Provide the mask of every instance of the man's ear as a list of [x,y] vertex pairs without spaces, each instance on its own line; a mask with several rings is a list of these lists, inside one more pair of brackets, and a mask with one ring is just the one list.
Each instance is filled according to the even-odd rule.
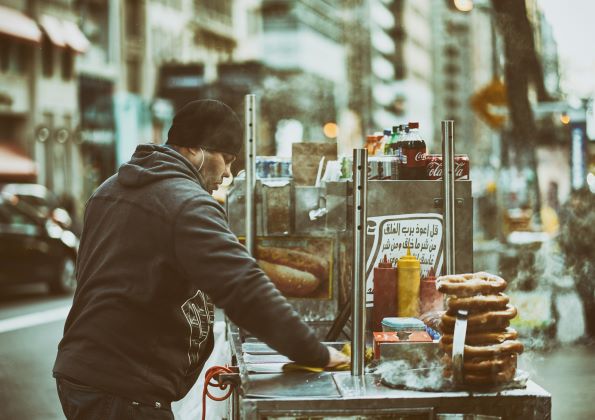
[[198,153],[197,150],[196,150],[192,148],[188,147],[186,148],[189,153],[194,156],[195,155]]

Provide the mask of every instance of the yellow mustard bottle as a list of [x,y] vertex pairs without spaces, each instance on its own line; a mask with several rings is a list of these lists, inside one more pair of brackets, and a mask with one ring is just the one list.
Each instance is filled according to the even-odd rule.
[[420,279],[421,266],[419,261],[415,256],[411,255],[410,248],[407,248],[407,254],[399,259],[397,263],[398,290],[397,297],[397,311],[399,317],[419,317],[419,301]]

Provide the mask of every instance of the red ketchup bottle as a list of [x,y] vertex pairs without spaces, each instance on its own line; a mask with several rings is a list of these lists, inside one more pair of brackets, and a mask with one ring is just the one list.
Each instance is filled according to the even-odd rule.
[[444,295],[436,290],[436,280],[434,268],[430,268],[429,272],[427,277],[421,280],[420,287],[420,304],[421,314],[428,312],[444,310]]
[[396,316],[397,286],[397,271],[384,254],[383,260],[374,269],[374,289],[373,296],[374,302],[372,314],[373,330],[375,332],[382,331],[382,320],[386,317],[392,317]]

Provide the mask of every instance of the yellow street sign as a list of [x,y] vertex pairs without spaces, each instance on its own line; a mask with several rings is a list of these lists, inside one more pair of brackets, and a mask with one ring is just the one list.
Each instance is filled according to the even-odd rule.
[[493,129],[500,129],[506,123],[507,115],[507,98],[506,87],[502,81],[495,79],[472,96],[470,102],[472,108],[478,115],[485,122]]

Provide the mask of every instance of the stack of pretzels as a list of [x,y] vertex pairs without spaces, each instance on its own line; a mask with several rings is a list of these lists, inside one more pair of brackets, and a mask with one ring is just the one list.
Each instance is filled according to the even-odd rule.
[[463,379],[466,384],[483,386],[500,385],[510,382],[514,378],[517,364],[517,355],[523,352],[523,344],[517,340],[518,335],[516,331],[509,327],[510,322],[517,314],[516,308],[509,304],[509,298],[503,292],[507,286],[507,282],[498,276],[483,272],[473,274],[449,275],[439,277],[436,284],[439,291],[447,296],[446,303],[447,311],[442,315],[439,326],[442,333],[440,345],[447,354],[445,360],[450,366],[452,355],[453,336],[457,310],[467,310],[468,314],[464,353]]

